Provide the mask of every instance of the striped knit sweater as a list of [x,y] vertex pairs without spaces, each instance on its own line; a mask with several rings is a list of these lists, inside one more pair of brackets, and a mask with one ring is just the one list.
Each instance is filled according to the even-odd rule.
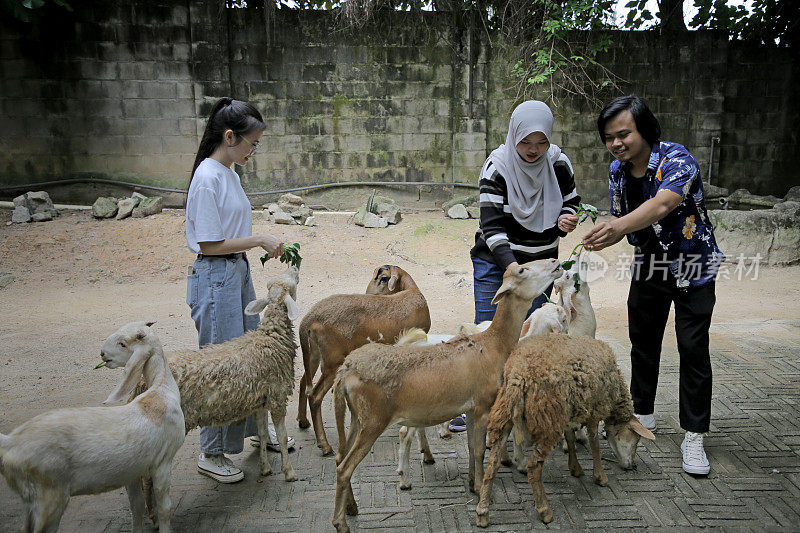
[[[471,255],[495,264],[504,269],[513,262],[523,263],[538,259],[557,258],[559,239],[567,234],[558,229],[556,225],[539,233],[528,230],[517,222],[510,211],[506,181],[488,158],[480,174],[480,229],[476,232],[475,245],[471,250]],[[563,205],[560,214],[576,214],[580,201],[575,185],[573,172],[568,157],[562,153],[553,166],[562,196]]]

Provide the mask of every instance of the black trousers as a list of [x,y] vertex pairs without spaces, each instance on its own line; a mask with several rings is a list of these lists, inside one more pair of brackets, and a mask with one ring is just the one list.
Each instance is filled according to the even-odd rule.
[[628,300],[629,335],[632,347],[631,352],[632,378],[630,387],[635,412],[639,414],[653,414],[658,379],[662,342],[671,304],[675,305],[675,328],[680,359],[679,398],[680,410],[680,425],[684,430],[701,433],[708,432],[711,412],[712,374],[709,350],[709,330],[715,299],[715,285],[713,281],[704,286],[685,292],[678,290],[672,280],[632,280]]

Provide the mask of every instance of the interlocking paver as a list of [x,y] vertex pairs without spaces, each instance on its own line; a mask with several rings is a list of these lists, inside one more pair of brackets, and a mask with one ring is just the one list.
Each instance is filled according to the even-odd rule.
[[[586,473],[581,479],[568,475],[566,454],[555,448],[543,469],[543,480],[555,517],[547,527],[538,520],[526,475],[502,466],[494,482],[490,531],[613,529],[617,530],[688,531],[701,527],[727,530],[794,531],[800,524],[800,350],[800,323],[787,323],[791,334],[778,345],[724,325],[712,328],[712,360],[715,383],[711,432],[705,440],[713,471],[706,479],[687,476],[681,468],[679,447],[683,437],[677,418],[678,357],[669,333],[665,339],[656,414],[659,427],[656,442],[642,441],[635,471],[623,471],[610,461],[603,461],[611,486],[598,487],[591,477],[591,454],[585,446],[578,447],[578,457]],[[196,474],[197,432],[190,432],[174,463],[172,484],[173,528],[179,531],[233,531],[330,532],[335,486],[335,464],[332,457],[321,457],[312,432],[297,430],[294,420],[296,397],[292,399],[287,423],[298,447],[290,456],[300,481],[284,482],[278,454],[270,454],[273,476],[259,477],[257,451],[246,444],[245,451],[233,460],[245,470],[245,481],[232,485],[222,485]],[[389,428],[353,475],[353,489],[361,514],[349,518],[350,526],[357,530],[438,532],[474,531],[477,496],[468,490],[466,436],[462,433],[442,440],[430,429],[427,434],[437,462],[424,466],[416,443],[412,446],[411,467],[412,490],[400,490],[397,466],[397,428]],[[130,519],[124,490],[116,490],[103,495],[73,497],[61,523],[62,532],[105,531],[129,531]],[[0,532],[18,531],[22,524],[22,503],[5,483],[0,483]],[[625,337],[607,339],[616,351],[624,375],[631,374]],[[323,404],[327,433],[335,449],[336,439],[330,397]],[[607,444],[602,443],[603,457],[613,457]]]

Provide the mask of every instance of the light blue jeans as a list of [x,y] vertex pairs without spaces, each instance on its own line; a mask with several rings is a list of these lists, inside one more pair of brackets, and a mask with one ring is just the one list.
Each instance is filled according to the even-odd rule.
[[[476,257],[472,257],[474,272],[474,287],[475,325],[487,320],[493,320],[497,306],[491,303],[497,291],[502,284],[504,270],[495,264]],[[547,302],[553,287],[552,283],[541,295],[534,299],[531,307],[527,312],[526,317]]]
[[[194,273],[187,277],[187,303],[191,309],[191,316],[195,323],[199,336],[199,346],[222,343],[242,335],[246,332],[257,328],[259,324],[259,315],[244,315],[244,309],[248,303],[256,299],[248,262],[244,253],[231,258],[216,256],[201,256],[193,264]],[[243,441],[245,437],[257,435],[254,417],[250,415],[244,420],[225,426],[212,426],[202,427],[200,431],[200,445],[202,453],[211,454],[235,454],[243,451]]]

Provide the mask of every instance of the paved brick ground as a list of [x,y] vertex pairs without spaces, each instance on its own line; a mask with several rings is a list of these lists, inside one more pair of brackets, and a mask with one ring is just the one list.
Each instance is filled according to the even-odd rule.
[[[656,441],[639,447],[638,470],[624,472],[612,462],[604,462],[611,484],[605,488],[594,485],[590,475],[578,478],[569,477],[565,455],[556,450],[544,467],[544,483],[556,518],[547,528],[568,530],[649,528],[661,530],[716,528],[735,530],[800,531],[800,321],[776,323],[721,323],[712,327],[712,358],[715,375],[712,427],[705,446],[713,467],[708,478],[693,478],[682,472],[679,447],[682,437],[677,420],[677,357],[673,335],[666,334],[656,418],[659,426]],[[181,531],[331,531],[335,473],[333,458],[322,458],[314,444],[312,431],[299,431],[293,422],[296,397],[292,399],[291,433],[298,441],[298,450],[290,455],[300,481],[286,484],[280,474],[262,478],[257,475],[257,455],[248,448],[234,460],[245,468],[246,479],[239,484],[224,486],[195,474],[196,432],[191,433],[177,457],[172,484],[174,529]],[[373,450],[356,471],[353,484],[361,515],[349,519],[352,527],[361,530],[424,531],[474,531],[476,498],[466,488],[466,439],[463,433],[443,441],[429,431],[435,465],[412,464],[414,485],[411,491],[401,491],[395,469],[397,428],[392,428],[377,442]],[[536,515],[526,476],[504,467],[496,479],[489,531],[515,531],[545,528]],[[131,528],[124,491],[118,490],[104,495],[73,497],[62,522],[62,531],[126,531]],[[20,530],[22,503],[5,483],[0,483],[0,532]],[[614,347],[623,370],[628,373],[626,338],[602,337]],[[325,411],[329,437],[336,441],[329,399]],[[590,473],[591,458],[587,449],[579,449],[579,460]],[[271,454],[273,470],[280,471],[279,454]],[[603,457],[612,457],[609,447],[603,442]]]

